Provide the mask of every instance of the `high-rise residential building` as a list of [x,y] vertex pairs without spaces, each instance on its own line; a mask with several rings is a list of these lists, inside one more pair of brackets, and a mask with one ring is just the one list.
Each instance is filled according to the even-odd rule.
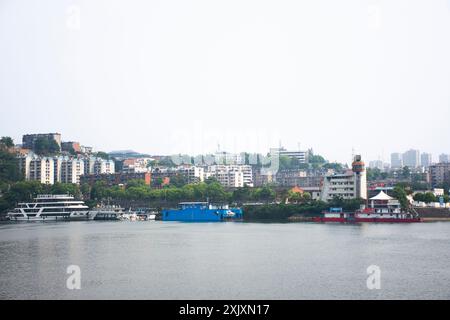
[[107,160],[98,158],[96,162],[95,160],[94,167],[94,174],[110,174],[115,173],[115,166],[114,161],[110,160]]
[[61,170],[62,162],[67,158],[63,157],[62,157],[58,156],[60,157],[55,157],[53,158],[54,164],[54,179],[55,183],[58,182],[62,182],[61,179]]
[[403,162],[402,155],[399,153],[392,153],[391,156],[391,168],[394,169],[402,168],[403,166]]
[[439,157],[439,162],[442,163],[449,163],[450,161],[450,155],[448,154],[441,154]]
[[80,159],[66,159],[61,161],[60,178],[62,183],[66,183],[79,184],[80,182],[80,176],[84,174],[84,161]]
[[403,162],[403,166],[406,166],[412,168],[416,168],[420,166],[420,152],[421,151],[412,149],[405,152],[402,157]]
[[428,153],[422,153],[421,156],[421,166],[424,167],[429,167],[432,163],[432,154]]
[[352,164],[352,169],[342,174],[334,174],[326,175],[323,180],[323,185],[321,195],[321,201],[329,201],[336,197],[339,197],[345,199],[354,199],[356,198],[367,199],[367,179],[365,165],[360,156],[356,155]]
[[42,138],[50,140],[54,140],[58,145],[61,150],[61,134],[57,133],[46,133],[44,134],[31,134],[23,135],[22,140],[22,147],[28,149],[34,150],[35,148],[35,143],[37,139]]
[[115,173],[115,166],[114,161],[95,157],[84,158],[84,174],[108,174]]
[[30,180],[30,164],[34,157],[31,155],[24,155],[18,157],[18,162],[19,170],[26,181]]
[[46,157],[38,157],[30,160],[30,169],[29,180],[35,181],[39,181],[40,183],[47,184],[54,184],[54,162],[52,158]]
[[430,181],[433,188],[440,186],[441,186],[446,183],[450,185],[450,163],[438,163],[440,164],[435,164],[430,166],[429,169]]

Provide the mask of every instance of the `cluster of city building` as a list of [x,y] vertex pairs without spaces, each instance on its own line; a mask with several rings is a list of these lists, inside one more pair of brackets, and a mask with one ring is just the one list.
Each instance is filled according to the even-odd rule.
[[[226,188],[255,187],[271,184],[280,187],[296,187],[311,194],[314,199],[330,200],[337,196],[346,199],[360,198],[367,199],[367,176],[364,163],[360,156],[355,156],[351,168],[345,167],[338,172],[329,168],[306,166],[299,168],[278,168],[272,172],[257,164],[256,159],[243,153],[235,154],[221,151],[214,154],[211,161],[199,163],[188,161],[179,163],[175,161],[170,165],[159,165],[160,159],[171,157],[151,156],[117,157],[111,160],[96,156],[92,149],[77,142],[63,142],[59,133],[24,135],[22,143],[18,148],[19,166],[26,180],[32,180],[47,184],[60,183],[88,184],[92,185],[99,181],[104,181],[108,186],[125,185],[132,179],[143,179],[148,186],[159,187],[170,184],[173,179],[181,177],[185,183],[202,182],[212,177]],[[439,164],[433,163],[431,155],[427,153],[421,153],[417,150],[410,150],[402,154],[394,153],[391,157],[391,164],[387,165],[381,161],[371,161],[369,167],[384,170],[396,170],[406,166],[410,168],[426,174],[432,187],[439,186],[450,180],[450,165],[448,156],[441,155]],[[312,151],[291,151],[281,148],[270,149],[270,154],[295,159],[298,164],[308,164]],[[37,155],[34,151],[36,142],[38,138],[53,139],[61,150],[54,156]]]
[[371,161],[369,163],[369,167],[373,169],[378,169],[384,171],[394,171],[407,167],[414,173],[424,174],[426,181],[433,187],[441,186],[444,184],[450,184],[450,155],[444,153],[439,155],[438,162],[435,162],[431,153],[421,153],[420,150],[411,149],[403,153],[392,153],[390,159],[390,163],[386,163],[381,160]]

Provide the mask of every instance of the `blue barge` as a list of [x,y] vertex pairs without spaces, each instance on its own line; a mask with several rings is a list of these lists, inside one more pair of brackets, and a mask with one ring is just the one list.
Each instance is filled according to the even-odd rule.
[[213,205],[206,202],[181,202],[178,209],[162,209],[161,219],[164,221],[172,221],[195,222],[209,222],[232,221],[242,219],[243,214],[241,208],[231,208],[227,205]]

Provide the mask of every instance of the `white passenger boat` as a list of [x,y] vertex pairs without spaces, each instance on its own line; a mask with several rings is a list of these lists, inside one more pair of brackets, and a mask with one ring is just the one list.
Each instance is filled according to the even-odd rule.
[[18,206],[7,214],[8,218],[12,221],[36,221],[59,220],[65,220],[69,221],[74,220],[91,220],[95,217],[91,214],[90,214],[88,206],[82,201],[75,200],[73,196],[68,194],[60,195],[49,195],[43,194],[36,197],[33,202],[27,202],[19,203]]

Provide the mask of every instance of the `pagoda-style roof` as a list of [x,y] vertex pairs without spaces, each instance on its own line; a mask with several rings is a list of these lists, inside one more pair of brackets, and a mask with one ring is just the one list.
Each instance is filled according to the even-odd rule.
[[383,191],[379,191],[381,192],[377,195],[369,199],[372,200],[377,200],[386,201],[393,200],[395,199],[391,197],[384,192]]

